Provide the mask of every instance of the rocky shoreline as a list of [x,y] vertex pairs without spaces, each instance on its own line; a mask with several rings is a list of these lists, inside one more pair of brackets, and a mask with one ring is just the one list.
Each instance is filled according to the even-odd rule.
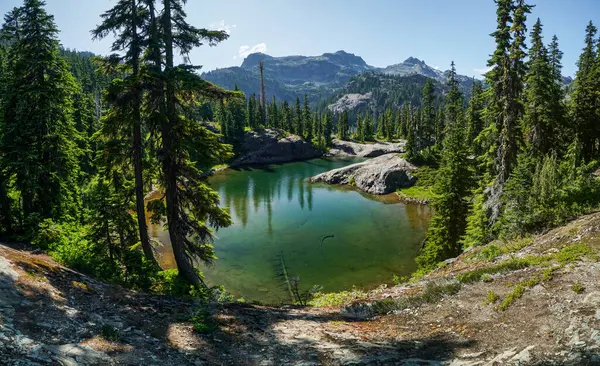
[[393,193],[399,188],[411,187],[416,181],[416,178],[410,173],[417,168],[396,153],[389,153],[363,162],[332,170],[320,174],[310,178],[310,183],[321,182],[329,184],[351,185],[367,193],[379,195]]

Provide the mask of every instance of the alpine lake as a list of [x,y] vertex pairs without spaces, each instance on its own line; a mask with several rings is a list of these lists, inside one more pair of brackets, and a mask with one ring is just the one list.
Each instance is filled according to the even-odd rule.
[[[393,275],[402,276],[408,275],[416,269],[415,258],[424,239],[431,213],[427,206],[401,203],[395,194],[376,196],[365,194],[351,187],[309,183],[309,178],[317,174],[364,160],[353,158],[323,158],[306,161],[230,169],[218,172],[207,180],[209,185],[220,194],[222,206],[228,208],[234,223],[230,227],[218,229],[214,243],[217,259],[213,265],[198,264],[208,285],[222,285],[236,297],[273,305],[293,302],[286,279],[299,278],[299,290],[306,291],[316,285],[322,287],[322,292],[334,292],[358,288],[367,290],[392,281]],[[151,235],[161,243],[157,248],[159,261],[163,268],[176,268],[168,234],[160,225],[151,225]]]

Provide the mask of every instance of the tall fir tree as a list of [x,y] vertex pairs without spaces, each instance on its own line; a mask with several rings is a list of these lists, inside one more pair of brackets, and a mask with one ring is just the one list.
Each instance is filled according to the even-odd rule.
[[59,55],[58,31],[54,22],[54,18],[44,10],[45,2],[41,0],[25,0],[23,6],[12,13],[14,19],[8,19],[10,29],[3,31],[4,41],[11,44],[6,65],[7,94],[3,98],[3,134],[4,164],[7,174],[15,177],[15,186],[22,198],[22,211],[28,236],[35,233],[41,220],[70,221],[78,218],[81,202],[78,184],[80,151],[77,145],[79,136],[73,121],[73,97],[78,89],[65,61]]
[[144,37],[142,33],[146,25],[143,19],[147,13],[138,0],[120,0],[114,7],[102,14],[103,22],[92,31],[93,39],[102,39],[113,33],[116,37],[111,48],[112,54],[108,62],[113,64],[124,63],[128,66],[127,75],[123,83],[119,83],[120,93],[112,93],[116,96],[110,103],[110,107],[126,109],[122,116],[126,117],[131,126],[133,163],[135,180],[136,212],[137,218],[138,232],[143,251],[146,258],[151,261],[155,261],[146,223],[144,197],[144,182],[142,170],[142,162],[144,151],[142,131],[142,118],[141,114],[142,98],[142,91],[140,73],[140,61],[144,47]]
[[595,73],[595,65],[598,54],[596,46],[596,37],[597,29],[591,21],[586,27],[585,46],[577,64],[578,66],[574,83],[574,90],[572,94],[571,111],[575,134],[581,147],[581,153],[583,158],[587,161],[592,160],[595,156],[597,151],[596,142],[598,134],[596,125],[598,115],[596,94],[598,90],[596,86],[597,81],[595,77],[600,76]]
[[433,269],[439,262],[457,255],[461,252],[460,240],[465,230],[469,205],[468,198],[470,194],[472,179],[469,164],[464,164],[468,159],[469,151],[466,141],[466,128],[464,120],[463,103],[463,98],[458,88],[454,63],[452,61],[448,84],[449,91],[446,97],[446,136],[443,142],[442,158],[434,188],[436,195],[436,199],[434,203],[434,213],[429,226],[425,246],[416,260],[420,268],[426,270]]
[[163,10],[161,16],[161,26],[157,34],[161,38],[150,41],[164,50],[164,68],[161,73],[156,75],[159,79],[154,84],[158,89],[152,92],[153,97],[158,97],[154,104],[162,104],[164,99],[165,115],[158,118],[160,131],[161,153],[161,183],[165,190],[166,208],[161,200],[152,201],[150,206],[155,215],[162,214],[166,216],[169,235],[180,276],[192,285],[200,284],[201,280],[193,266],[193,258],[211,262],[215,257],[212,245],[213,231],[207,224],[216,229],[232,224],[228,212],[219,207],[219,196],[203,182],[201,173],[196,167],[195,162],[191,161],[189,147],[193,145],[204,166],[230,156],[229,148],[219,142],[218,136],[196,122],[186,117],[186,111],[194,107],[194,99],[201,98],[216,100],[229,97],[242,97],[232,92],[227,92],[203,80],[193,71],[198,68],[188,64],[174,65],[174,53],[177,48],[186,61],[190,51],[206,42],[212,46],[228,38],[226,31],[215,31],[196,28],[187,23],[184,8],[185,0],[163,0]]

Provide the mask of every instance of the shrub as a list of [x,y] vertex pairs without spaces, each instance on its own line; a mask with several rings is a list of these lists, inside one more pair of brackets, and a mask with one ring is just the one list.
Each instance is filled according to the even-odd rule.
[[201,333],[212,333],[217,329],[218,325],[216,320],[209,311],[205,308],[199,308],[189,320],[193,324],[193,328],[196,332]]
[[481,250],[480,255],[485,259],[489,261],[493,260],[497,257],[501,255],[501,251],[499,247],[493,244],[488,246]]
[[575,293],[580,294],[584,292],[585,290],[585,288],[581,283],[577,282],[571,286],[571,288]]
[[119,341],[121,338],[121,336],[117,328],[113,327],[114,326],[107,324],[105,324],[101,327],[100,332],[100,336],[106,340],[110,341],[115,342]]
[[485,301],[484,304],[487,305],[495,303],[499,299],[499,295],[497,295],[494,291],[490,290],[488,290],[487,296]]

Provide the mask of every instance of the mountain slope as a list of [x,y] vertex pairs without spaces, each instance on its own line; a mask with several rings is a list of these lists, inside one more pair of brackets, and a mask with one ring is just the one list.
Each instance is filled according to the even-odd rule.
[[[297,96],[308,94],[312,103],[328,99],[333,95],[340,92],[353,77],[367,72],[382,75],[383,82],[391,77],[398,77],[418,75],[431,78],[442,83],[446,81],[446,73],[426,65],[424,61],[411,57],[401,63],[382,68],[370,66],[360,57],[344,51],[338,51],[334,53],[328,53],[318,56],[297,56],[275,57],[260,53],[251,54],[245,59],[240,67],[230,67],[207,72],[202,75],[205,79],[225,88],[233,89],[236,84],[247,96],[254,94],[259,94],[259,62],[263,60],[265,71],[265,83],[269,100],[274,95],[278,98],[293,102]],[[471,78],[464,76],[459,76],[459,80],[465,87],[465,91],[470,87]]]

